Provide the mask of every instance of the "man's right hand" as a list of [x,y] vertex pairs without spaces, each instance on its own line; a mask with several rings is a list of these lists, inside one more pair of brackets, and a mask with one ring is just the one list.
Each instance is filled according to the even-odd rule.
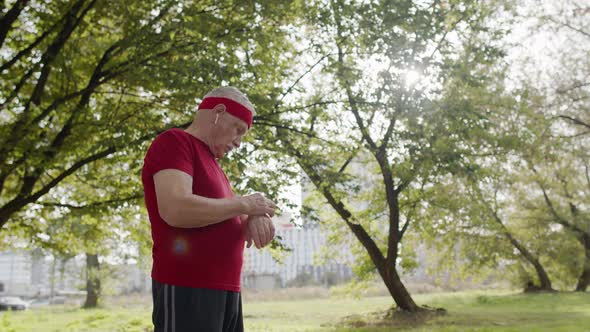
[[244,211],[244,214],[251,215],[267,215],[270,217],[274,217],[276,204],[259,193],[256,193],[251,195],[241,197],[243,203],[244,203],[246,211]]

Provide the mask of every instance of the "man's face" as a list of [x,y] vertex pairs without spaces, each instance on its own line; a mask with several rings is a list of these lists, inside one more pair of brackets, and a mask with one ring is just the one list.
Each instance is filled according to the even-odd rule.
[[217,123],[214,128],[212,144],[211,150],[216,158],[220,159],[227,153],[240,146],[242,137],[247,133],[248,127],[246,123],[240,119],[226,112],[221,112],[219,116]]

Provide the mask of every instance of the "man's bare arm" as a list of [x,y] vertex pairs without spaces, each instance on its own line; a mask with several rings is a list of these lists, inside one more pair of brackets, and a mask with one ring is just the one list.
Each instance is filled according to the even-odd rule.
[[154,174],[154,180],[159,214],[165,222],[174,227],[187,228],[202,227],[221,222],[230,218],[244,214],[249,215],[274,215],[275,204],[260,194],[254,194],[248,196],[218,199],[214,199],[192,194],[192,184],[193,180],[191,176],[181,171],[173,169],[166,169]]

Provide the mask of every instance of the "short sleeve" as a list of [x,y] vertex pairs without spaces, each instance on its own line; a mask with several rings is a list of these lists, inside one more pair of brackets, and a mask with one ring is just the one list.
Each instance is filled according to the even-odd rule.
[[189,141],[179,133],[172,130],[168,130],[157,137],[152,143],[144,159],[144,166],[150,175],[156,174],[158,172],[165,169],[176,169],[184,172],[193,177],[193,155],[191,146]]

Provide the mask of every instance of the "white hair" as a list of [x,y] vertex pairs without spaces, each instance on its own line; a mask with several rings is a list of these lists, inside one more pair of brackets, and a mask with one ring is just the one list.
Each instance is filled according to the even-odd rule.
[[254,117],[257,114],[253,105],[249,100],[248,97],[235,87],[227,86],[225,87],[219,87],[214,89],[207,93],[203,99],[209,97],[222,97],[227,98],[239,103],[248,109]]

